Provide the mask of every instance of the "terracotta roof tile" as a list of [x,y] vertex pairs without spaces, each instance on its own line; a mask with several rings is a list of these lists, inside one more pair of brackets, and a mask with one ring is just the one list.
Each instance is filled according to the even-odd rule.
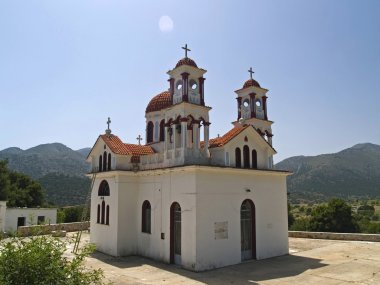
[[260,84],[255,80],[254,79],[250,79],[246,81],[243,86],[243,89],[246,88],[253,86],[255,86],[261,88]]
[[125,145],[117,136],[113,135],[107,135],[103,134],[105,135],[101,135],[101,137],[108,147],[116,154],[126,155],[130,155],[131,154],[129,150],[125,147]]
[[152,147],[150,146],[143,145],[129,144],[124,144],[125,146],[129,151],[132,155],[136,155],[138,156],[142,155],[153,154],[155,153]]
[[165,91],[161,93],[152,98],[148,104],[146,109],[146,113],[157,111],[164,109],[172,105],[170,93],[169,91]]
[[176,68],[182,65],[187,65],[195,67],[197,67],[197,65],[194,60],[191,59],[187,57],[185,57],[178,61],[175,67]]
[[[235,127],[233,128],[225,134],[223,136],[215,138],[209,140],[209,148],[218,147],[222,146],[229,142],[232,139],[242,132],[244,130],[249,127],[249,125],[245,125],[247,126]],[[201,142],[201,147],[204,147],[204,142]]]
[[107,145],[115,154],[126,155],[135,155],[139,156],[142,155],[153,154],[154,152],[153,148],[151,146],[128,144],[123,143],[117,136],[113,135],[101,135],[101,137]]

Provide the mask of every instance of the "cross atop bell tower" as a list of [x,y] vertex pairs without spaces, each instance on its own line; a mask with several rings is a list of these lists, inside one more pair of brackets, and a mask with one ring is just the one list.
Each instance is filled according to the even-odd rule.
[[192,51],[191,50],[187,48],[187,44],[184,45],[186,46],[181,48],[185,50],[185,58],[188,58],[187,53],[188,51]]
[[253,77],[254,76],[252,76],[254,72],[252,69],[252,67],[249,67],[251,68],[247,71],[250,73],[250,78],[252,81]]

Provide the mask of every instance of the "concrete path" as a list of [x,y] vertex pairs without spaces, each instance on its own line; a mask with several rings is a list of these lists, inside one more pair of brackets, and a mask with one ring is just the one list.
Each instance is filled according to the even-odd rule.
[[[251,261],[241,264],[201,273],[195,273],[170,265],[164,264],[140,257],[135,256],[120,258],[111,257],[100,253],[96,253],[86,261],[88,265],[95,268],[102,268],[107,279],[117,285],[128,284],[149,285],[206,284],[215,285],[238,284],[315,284],[319,285],[342,284],[380,284],[380,243],[322,240],[289,238],[290,255],[257,261]],[[84,242],[88,239],[88,234],[84,234]]]

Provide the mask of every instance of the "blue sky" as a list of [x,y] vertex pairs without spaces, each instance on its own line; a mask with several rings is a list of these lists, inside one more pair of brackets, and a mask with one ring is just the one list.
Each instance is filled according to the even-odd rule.
[[[167,73],[184,54],[181,46],[187,43],[192,51],[188,54],[201,67],[206,69],[205,96],[206,104],[213,108],[210,114],[212,138],[229,130],[237,115],[235,93],[249,77],[248,69],[252,66],[255,71],[254,77],[263,87],[268,89],[268,117],[273,120],[274,146],[278,152],[275,162],[294,155],[311,155],[334,152],[361,142],[380,143],[380,1],[323,0],[315,1],[293,0],[283,1],[130,1],[96,0],[35,1],[1,0],[0,8],[0,149],[15,146],[25,149],[42,143],[61,142],[74,149],[92,146],[98,135],[104,132],[108,115],[112,119],[111,130],[125,142],[136,143],[136,137],[145,133],[145,108],[152,97],[168,88]],[[173,20],[173,30],[164,32],[159,29],[159,18],[166,15]]]

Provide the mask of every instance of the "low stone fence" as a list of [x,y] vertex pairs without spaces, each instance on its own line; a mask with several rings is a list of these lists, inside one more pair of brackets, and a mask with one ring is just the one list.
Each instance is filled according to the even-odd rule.
[[22,236],[28,236],[34,234],[49,234],[53,232],[54,231],[60,231],[73,232],[83,230],[88,230],[90,226],[90,222],[88,221],[86,222],[85,222],[63,223],[59,224],[39,225],[29,226],[22,226],[18,228],[18,234]]
[[299,238],[320,239],[342,240],[353,241],[363,241],[376,242],[380,242],[380,234],[370,234],[348,233],[343,233],[321,232],[316,232],[296,231],[289,231],[288,236],[290,237]]

